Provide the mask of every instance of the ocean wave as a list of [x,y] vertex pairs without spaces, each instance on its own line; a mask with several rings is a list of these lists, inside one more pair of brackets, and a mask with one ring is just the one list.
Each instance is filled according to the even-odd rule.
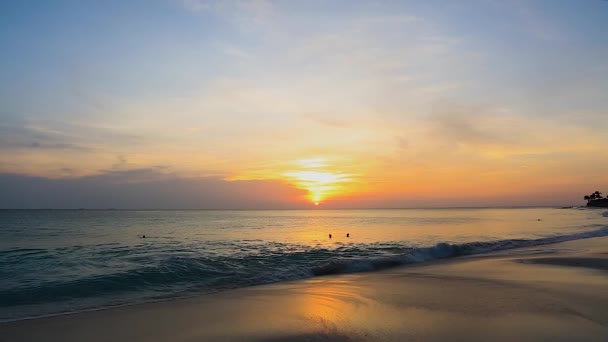
[[415,248],[403,254],[393,256],[377,258],[348,260],[336,259],[312,269],[312,273],[317,276],[345,273],[366,272],[380,270],[392,267],[431,261],[440,259],[493,252],[517,248],[531,247],[574,240],[596,237],[608,236],[608,226],[598,230],[529,240],[523,239],[514,239],[485,242],[475,242],[460,244],[439,243],[432,247],[420,248]]
[[[597,230],[535,239],[514,239],[484,242],[474,242],[459,244],[441,243],[428,247],[413,247],[403,244],[372,244],[357,246],[348,246],[334,250],[315,248],[294,252],[271,253],[266,255],[232,256],[173,255],[168,254],[147,266],[112,273],[97,275],[66,281],[44,282],[29,286],[25,283],[20,286],[0,291],[0,302],[3,307],[10,307],[95,298],[113,298],[112,303],[122,304],[133,300],[133,294],[138,294],[141,301],[180,296],[186,293],[207,293],[228,289],[310,277],[346,273],[375,271],[397,266],[523,247],[529,247],[585,238],[608,236],[608,226]],[[21,253],[32,251],[20,250]]]

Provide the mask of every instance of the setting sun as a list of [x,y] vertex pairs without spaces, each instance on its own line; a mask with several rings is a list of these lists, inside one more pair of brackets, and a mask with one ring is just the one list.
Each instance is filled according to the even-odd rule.
[[293,184],[299,188],[307,190],[309,199],[316,207],[323,201],[330,197],[344,192],[344,185],[352,180],[351,176],[345,173],[329,171],[330,165],[325,159],[321,158],[299,160],[296,164],[305,170],[287,172],[284,174]]
[[349,181],[350,179],[348,175],[344,174],[336,174],[327,172],[311,171],[299,171],[295,172],[290,172],[285,174],[288,178],[292,179],[296,186],[303,189],[308,190],[310,200],[316,205],[323,200],[334,194],[338,193],[341,188],[341,184]]

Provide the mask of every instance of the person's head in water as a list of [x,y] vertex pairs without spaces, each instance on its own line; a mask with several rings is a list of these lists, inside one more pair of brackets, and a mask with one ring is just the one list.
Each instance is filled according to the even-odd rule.
[[350,235],[348,232],[346,235],[347,239]]
[[329,234],[329,238],[331,239],[332,238],[332,234]]

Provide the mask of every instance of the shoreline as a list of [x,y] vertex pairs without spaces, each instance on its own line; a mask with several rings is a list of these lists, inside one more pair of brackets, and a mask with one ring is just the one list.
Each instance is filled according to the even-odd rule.
[[[179,299],[106,308],[90,311],[19,320],[0,323],[0,341],[31,341],[35,340],[62,341],[144,340],[157,341],[182,340],[245,340],[268,341],[296,340],[377,340],[465,338],[470,339],[496,338],[571,339],[601,340],[608,338],[608,237],[594,237],[551,244],[511,249],[402,266],[374,272],[330,275],[241,288]],[[501,332],[492,336],[480,335],[479,324],[486,324]]]

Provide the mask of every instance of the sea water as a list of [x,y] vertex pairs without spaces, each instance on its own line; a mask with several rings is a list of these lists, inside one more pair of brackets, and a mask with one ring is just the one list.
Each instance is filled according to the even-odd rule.
[[606,210],[596,210],[541,208],[521,208],[517,209],[429,209],[361,210],[229,211],[0,210],[0,317],[3,321],[76,312],[101,308],[177,298],[260,284],[331,274],[379,270],[393,266],[524,246],[530,246],[587,237],[608,235]]

